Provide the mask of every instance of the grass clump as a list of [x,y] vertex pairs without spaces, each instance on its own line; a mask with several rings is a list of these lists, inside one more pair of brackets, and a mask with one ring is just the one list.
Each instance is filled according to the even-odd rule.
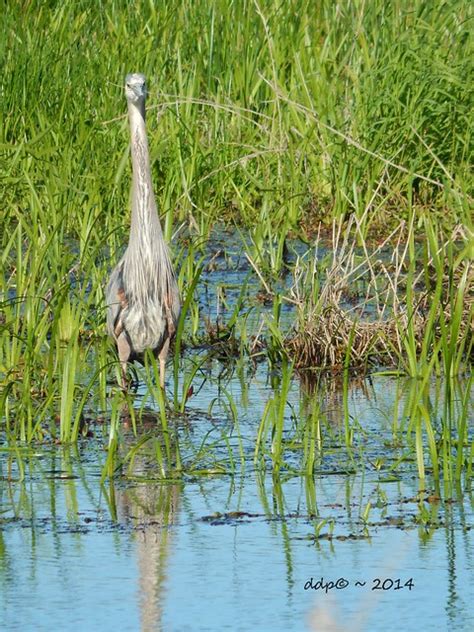
[[344,233],[334,225],[331,261],[319,261],[317,251],[310,260],[300,260],[296,266],[292,300],[296,302],[296,329],[286,340],[286,351],[293,357],[298,368],[329,368],[342,371],[348,359],[349,366],[363,368],[376,364],[393,365],[413,377],[421,376],[427,368],[451,377],[458,375],[468,369],[472,351],[472,326],[473,304],[472,286],[473,268],[469,245],[472,238],[460,227],[442,244],[438,228],[427,215],[422,222],[429,240],[421,244],[415,244],[414,222],[401,224],[380,246],[370,253],[364,240],[360,241],[360,224],[356,219],[354,232],[349,225]]

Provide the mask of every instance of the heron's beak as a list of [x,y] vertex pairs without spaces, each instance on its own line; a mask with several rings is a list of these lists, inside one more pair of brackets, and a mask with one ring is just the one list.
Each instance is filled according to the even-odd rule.
[[141,98],[145,97],[147,92],[146,88],[146,84],[135,84],[137,85],[132,85],[131,88],[136,98]]

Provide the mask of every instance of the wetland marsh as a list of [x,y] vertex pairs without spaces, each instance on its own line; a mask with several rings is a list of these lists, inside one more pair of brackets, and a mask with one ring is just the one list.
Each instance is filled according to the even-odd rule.
[[[473,11],[470,3],[288,1],[277,6],[265,0],[182,2],[167,6],[151,2],[94,4],[84,1],[44,5],[35,1],[10,4],[2,14],[0,155],[2,203],[0,278],[0,628],[8,630],[366,630],[473,629],[470,601],[474,590],[472,350],[473,319],[472,130]],[[120,373],[114,348],[105,331],[105,283],[126,244],[129,226],[130,161],[122,83],[130,70],[146,73],[150,86],[148,124],[153,179],[162,225],[176,267],[183,308],[168,362],[165,393],[160,389],[156,362],[151,355],[130,370],[131,387],[126,395],[116,386]]]

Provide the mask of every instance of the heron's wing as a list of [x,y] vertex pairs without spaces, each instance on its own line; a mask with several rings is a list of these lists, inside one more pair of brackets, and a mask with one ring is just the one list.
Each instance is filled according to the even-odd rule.
[[123,309],[123,300],[121,300],[121,296],[123,293],[123,281],[122,277],[123,263],[122,260],[113,271],[108,285],[106,291],[107,315],[107,330],[111,336],[116,337],[116,329],[120,322],[121,316]]

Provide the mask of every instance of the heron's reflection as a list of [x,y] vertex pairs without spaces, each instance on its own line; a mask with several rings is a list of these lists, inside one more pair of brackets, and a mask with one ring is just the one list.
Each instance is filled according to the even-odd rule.
[[[137,585],[142,632],[155,632],[162,629],[163,602],[165,589],[167,561],[171,550],[173,533],[172,527],[178,515],[181,485],[155,479],[156,470],[151,467],[151,454],[145,450],[138,452],[128,473],[131,478],[135,477],[139,480],[132,480],[125,485],[116,485],[113,494],[115,498],[116,518],[120,524],[127,524],[133,527],[135,536],[139,580]],[[148,414],[143,420],[145,427],[152,423],[157,427],[157,418],[150,419]]]

